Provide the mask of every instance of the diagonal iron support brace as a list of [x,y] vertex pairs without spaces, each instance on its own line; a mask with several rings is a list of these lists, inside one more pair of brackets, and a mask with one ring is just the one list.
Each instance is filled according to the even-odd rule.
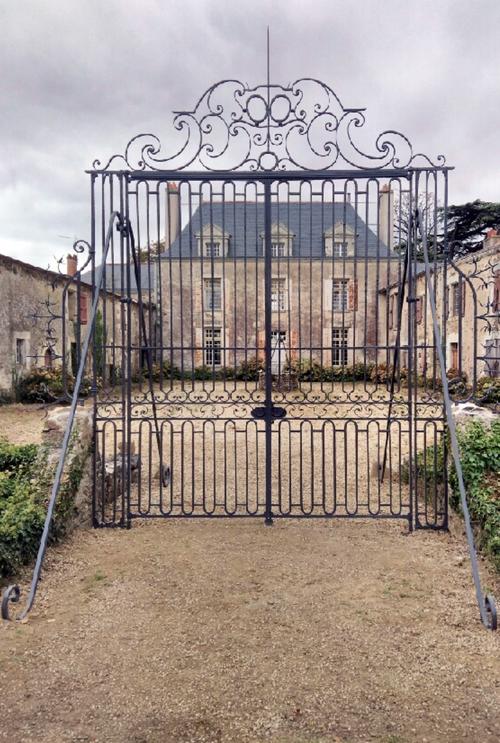
[[482,623],[488,629],[497,630],[497,614],[495,601],[493,595],[484,595],[482,591],[476,550],[465,488],[458,444],[456,425],[453,416],[441,334],[440,328],[438,323],[434,292],[432,282],[426,234],[422,227],[419,210],[415,209],[415,223],[419,232],[422,245],[425,268],[425,278],[432,319],[435,342],[439,363],[445,409],[453,459],[459,489],[472,572],[478,606]]
[[[86,363],[93,334],[106,263],[114,227],[123,234],[127,232],[131,235],[131,228],[119,212],[115,211],[110,214],[101,264],[94,289],[94,293],[87,333],[82,348],[78,370],[71,401],[71,405],[60,454],[50,497],[27,602],[22,612],[17,616],[17,620],[23,620],[32,609],[40,579],[51,528],[54,511],[60,489],[64,467],[74,423],[81,385],[84,377]],[[15,584],[7,587],[2,593],[1,610],[2,619],[10,620],[9,611],[10,604],[19,602],[21,592],[19,586]],[[154,406],[158,446],[161,446],[156,410]],[[138,271],[135,247],[132,241],[135,270]],[[144,333],[145,329],[144,315],[141,310]],[[151,378],[151,362],[150,357],[149,369]]]
[[148,385],[151,401],[155,431],[155,436],[157,444],[160,466],[160,476],[163,487],[167,487],[170,482],[170,466],[162,464],[162,439],[160,425],[158,418],[157,403],[154,390],[153,369],[152,348],[151,339],[148,339],[142,292],[140,264],[137,253],[134,234],[129,219],[123,221],[122,233],[129,236],[134,273],[137,289],[140,320],[142,337],[146,351],[146,361],[148,369]]
[[[397,320],[397,326],[390,386],[390,395],[389,406],[387,416],[387,426],[382,463],[379,467],[379,480],[381,484],[384,480],[387,463],[387,458],[391,432],[390,430],[392,413],[394,401],[394,392],[395,388],[397,371],[399,367],[400,360],[401,334],[402,320],[404,301],[408,278],[410,255],[410,235],[409,235],[405,252],[402,278],[398,293]],[[414,226],[410,224],[410,228],[409,232],[410,234]]]

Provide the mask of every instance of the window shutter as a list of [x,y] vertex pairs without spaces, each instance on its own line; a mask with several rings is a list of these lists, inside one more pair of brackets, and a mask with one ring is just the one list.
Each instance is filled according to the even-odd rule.
[[446,286],[446,294],[445,299],[446,305],[445,312],[445,316],[448,317],[450,316],[450,286]]
[[80,293],[80,297],[79,318],[80,324],[87,324],[88,320],[88,310],[87,295],[83,291]]
[[358,279],[353,279],[349,281],[348,290],[348,304],[349,310],[358,310]]
[[495,276],[495,280],[493,298],[493,304],[492,308],[493,312],[500,312],[500,272],[497,272]]
[[463,279],[460,283],[460,288],[461,310],[461,316],[463,317],[465,314],[465,305],[466,285]]
[[298,358],[299,353],[298,348],[298,334],[297,330],[292,329],[290,333],[290,359],[294,359]]

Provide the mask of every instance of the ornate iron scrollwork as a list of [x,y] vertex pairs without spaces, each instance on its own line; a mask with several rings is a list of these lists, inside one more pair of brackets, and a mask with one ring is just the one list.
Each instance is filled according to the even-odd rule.
[[302,78],[286,86],[265,83],[252,88],[238,80],[224,80],[213,85],[202,95],[193,110],[175,112],[173,127],[180,137],[180,145],[172,155],[163,154],[161,140],[154,134],[139,134],[130,140],[123,155],[113,155],[103,167],[99,160],[94,161],[92,169],[103,172],[110,169],[155,171],[187,169],[191,166],[213,171],[234,171],[239,169],[266,171],[297,169],[324,171],[340,165],[363,169],[391,167],[403,168],[412,165],[445,166],[445,158],[440,154],[434,161],[420,153],[415,154],[410,141],[405,135],[394,130],[383,131],[376,139],[372,153],[364,153],[355,142],[356,130],[365,125],[364,108],[344,108],[334,91],[327,84],[312,78]]

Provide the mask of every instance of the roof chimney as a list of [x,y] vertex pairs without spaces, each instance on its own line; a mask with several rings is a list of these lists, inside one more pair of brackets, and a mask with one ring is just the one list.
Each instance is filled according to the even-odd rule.
[[378,204],[379,228],[379,237],[387,246],[390,251],[393,247],[393,226],[394,216],[393,193],[388,184],[386,184],[380,189]]
[[68,276],[73,277],[76,275],[78,266],[78,258],[76,254],[75,255],[67,254],[66,272]]
[[496,249],[497,252],[500,251],[500,234],[498,230],[494,228],[489,228],[491,229],[487,230],[483,244],[484,247],[488,249],[492,248]]
[[180,231],[180,196],[177,184],[169,181],[167,188],[166,219],[166,239],[165,241],[166,249],[169,249],[178,236]]

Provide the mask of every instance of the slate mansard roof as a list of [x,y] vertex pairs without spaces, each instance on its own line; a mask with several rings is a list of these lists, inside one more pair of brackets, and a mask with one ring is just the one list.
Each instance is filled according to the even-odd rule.
[[[305,259],[324,257],[324,235],[334,227],[345,224],[348,232],[350,227],[355,234],[355,257],[385,258],[391,255],[386,245],[366,224],[350,203],[344,202],[329,203],[325,202],[276,202],[271,205],[271,222],[274,227],[280,223],[280,237],[286,238],[286,233],[282,235],[281,229],[285,228],[293,237],[291,257],[301,257]],[[212,224],[230,236],[228,258],[250,258],[263,255],[262,239],[265,224],[263,203],[249,202],[204,202],[193,212],[190,222],[185,226],[168,251],[162,253],[162,257],[177,257],[186,258],[199,256],[197,237],[202,230],[206,234]]]

